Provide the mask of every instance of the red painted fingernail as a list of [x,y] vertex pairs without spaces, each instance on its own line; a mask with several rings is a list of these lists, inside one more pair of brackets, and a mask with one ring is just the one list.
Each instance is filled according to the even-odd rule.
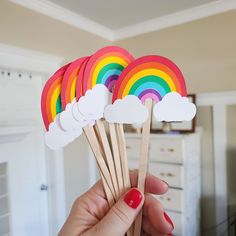
[[139,190],[134,188],[135,189],[131,189],[124,197],[124,202],[129,206],[134,209],[136,209],[138,207],[142,200],[142,195],[140,191]]
[[170,218],[166,213],[167,212],[164,212],[164,216],[166,220],[172,227],[174,230],[174,225]]

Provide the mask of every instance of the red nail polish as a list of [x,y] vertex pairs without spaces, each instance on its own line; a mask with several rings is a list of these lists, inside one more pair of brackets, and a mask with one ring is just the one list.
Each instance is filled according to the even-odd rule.
[[142,200],[142,195],[140,191],[134,188],[135,189],[131,189],[124,197],[124,202],[129,206],[134,209],[136,209],[138,207]]
[[166,213],[167,212],[164,212],[164,216],[166,220],[172,227],[174,230],[174,225],[170,218]]

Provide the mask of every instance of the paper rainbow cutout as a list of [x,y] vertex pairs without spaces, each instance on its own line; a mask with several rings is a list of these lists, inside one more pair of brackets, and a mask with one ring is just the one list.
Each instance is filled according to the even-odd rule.
[[185,80],[183,76],[177,65],[165,57],[152,55],[154,56],[145,56],[138,59],[133,62],[123,71],[115,85],[112,102],[113,102],[117,99],[121,99],[128,95],[134,95],[138,97],[143,101],[147,98],[151,98],[157,102],[161,100],[167,93],[172,92],[177,92],[183,96],[187,96]]
[[[76,85],[79,83],[78,80],[82,80],[82,79],[81,75],[80,77],[78,76],[83,64],[88,58],[89,57],[84,57],[80,58],[71,63],[66,70],[62,81],[61,94],[62,109],[64,110],[65,109],[67,104],[72,102],[72,101],[76,96]],[[81,82],[80,82],[81,84],[83,83]]]
[[131,63],[134,59],[132,55],[126,50],[122,48],[115,46],[109,46],[103,48],[99,50],[90,58],[86,67],[84,75],[84,79],[83,92],[85,93],[88,89],[92,89],[96,84],[103,84],[111,91],[113,87],[115,82],[118,78],[121,73],[127,65]]
[[85,69],[89,60],[92,57],[90,56],[86,58],[83,63],[79,71],[78,77],[76,83],[76,100],[77,102],[80,98],[80,97],[84,95],[83,86],[84,88],[84,77]]
[[49,124],[54,121],[56,115],[62,111],[61,98],[61,85],[63,78],[64,74],[66,70],[70,64],[67,64],[54,73],[50,78],[45,85],[42,93],[41,102],[41,110],[44,123],[46,130],[50,129],[49,128]]

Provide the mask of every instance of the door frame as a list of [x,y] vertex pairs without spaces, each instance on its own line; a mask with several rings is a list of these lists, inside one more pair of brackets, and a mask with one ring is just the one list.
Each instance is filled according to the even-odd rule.
[[228,105],[236,105],[236,91],[226,91],[222,92],[203,93],[197,94],[197,106],[201,107],[207,106],[212,107],[213,137],[214,168],[215,194],[215,199],[216,203],[215,210],[216,210],[215,221],[218,226],[216,229],[216,235],[222,235],[228,223],[226,219],[228,218],[228,201],[227,178],[227,127],[226,114],[227,110],[226,109]]
[[[39,151],[42,157],[39,164],[41,168],[40,177],[40,182],[49,185],[48,194],[42,194],[42,201],[40,202],[41,212],[48,212],[47,220],[44,221],[45,227],[44,232],[47,232],[47,235],[56,235],[57,230],[62,224],[66,216],[65,192],[64,179],[64,159],[62,150],[55,152],[49,151],[45,145],[42,145]],[[59,56],[52,55],[28,49],[17,47],[10,45],[0,43],[0,67],[12,69],[30,73],[34,73],[40,75],[41,81],[41,86],[43,86],[48,77],[62,65],[64,58]],[[43,122],[40,127],[41,131],[39,135],[43,136],[44,131]],[[52,165],[46,160],[50,158],[53,162],[53,166]],[[50,187],[54,186],[53,187],[53,191],[50,191]],[[48,171],[52,166],[54,170]],[[53,205],[49,204],[53,201]],[[51,216],[53,220],[49,217]]]

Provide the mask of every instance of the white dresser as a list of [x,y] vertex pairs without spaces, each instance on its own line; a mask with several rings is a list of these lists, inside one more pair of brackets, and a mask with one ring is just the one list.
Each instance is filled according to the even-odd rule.
[[[151,134],[149,152],[149,172],[155,175],[169,184],[169,189],[167,193],[161,196],[157,196],[157,197],[163,205],[167,213],[171,218],[175,226],[174,235],[183,236],[195,236],[200,235],[200,189],[201,191],[200,182],[200,136],[199,132],[194,134],[188,134],[184,135],[176,134],[171,135],[159,134]],[[131,169],[138,168],[138,162],[141,139],[141,134],[126,133],[127,149],[127,153],[129,161],[129,166]]]

